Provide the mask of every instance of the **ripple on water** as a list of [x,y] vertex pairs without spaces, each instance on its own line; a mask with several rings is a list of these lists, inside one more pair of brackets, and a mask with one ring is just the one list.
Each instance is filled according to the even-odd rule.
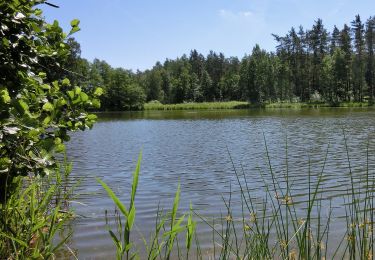
[[[76,190],[79,203],[72,203],[78,214],[84,216],[73,223],[73,237],[70,246],[78,251],[80,258],[97,258],[113,257],[113,244],[105,228],[104,210],[113,212],[114,206],[94,177],[99,177],[109,185],[123,201],[128,202],[133,170],[140,150],[144,151],[136,200],[137,214],[136,224],[139,231],[147,235],[154,226],[154,218],[158,205],[166,209],[171,207],[178,182],[181,182],[181,211],[188,211],[190,201],[200,213],[208,217],[217,216],[226,211],[221,196],[227,199],[231,188],[234,214],[240,215],[241,210],[239,189],[233,167],[241,176],[245,174],[249,190],[260,206],[266,194],[265,186],[272,183],[263,137],[266,138],[270,161],[275,175],[282,187],[286,187],[286,165],[288,165],[288,182],[292,185],[297,211],[302,214],[306,207],[308,196],[309,172],[312,185],[316,183],[324,165],[322,184],[324,188],[318,195],[330,200],[338,217],[345,215],[343,206],[350,179],[345,141],[343,135],[345,131],[353,178],[356,184],[364,186],[363,173],[368,166],[373,176],[375,167],[375,147],[373,138],[375,137],[375,119],[373,110],[357,109],[322,109],[294,111],[284,110],[270,112],[264,111],[206,111],[190,114],[183,111],[173,112],[148,112],[130,115],[125,113],[117,116],[101,115],[101,119],[92,130],[74,134],[68,146],[68,154],[74,163],[71,183],[80,180],[81,184]],[[203,248],[209,248],[211,231],[208,226],[200,224],[199,230]],[[369,165],[366,164],[367,148],[369,152]]]

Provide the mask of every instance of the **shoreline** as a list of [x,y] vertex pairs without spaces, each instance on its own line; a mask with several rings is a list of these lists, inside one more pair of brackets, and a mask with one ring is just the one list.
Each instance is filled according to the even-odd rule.
[[338,103],[316,102],[298,102],[294,103],[290,102],[279,102],[260,104],[250,104],[249,102],[237,101],[229,101],[227,102],[210,102],[194,103],[196,102],[188,103],[172,104],[150,103],[146,103],[143,110],[146,111],[169,110],[203,110],[218,109],[216,110],[225,109],[256,109],[260,108],[267,109],[278,109],[289,108],[293,109],[310,108],[357,108],[374,107],[374,105],[367,102],[344,102]]

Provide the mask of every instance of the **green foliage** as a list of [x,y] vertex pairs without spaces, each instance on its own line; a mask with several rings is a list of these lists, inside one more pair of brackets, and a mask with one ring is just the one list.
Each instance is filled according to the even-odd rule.
[[217,102],[210,102],[194,103],[172,104],[162,104],[158,101],[152,101],[145,104],[144,107],[145,110],[196,110],[217,109],[235,109],[248,108],[250,103],[246,102],[237,101]]
[[[55,153],[64,151],[64,142],[69,139],[68,131],[83,130],[92,127],[95,121],[94,117],[85,112],[88,108],[99,105],[95,98],[101,94],[100,90],[87,89],[87,94],[80,88],[72,84],[69,79],[63,77],[61,65],[65,62],[69,55],[71,50],[67,42],[67,35],[59,26],[57,20],[50,24],[45,21],[38,6],[45,1],[10,0],[0,2],[1,37],[2,41],[0,48],[0,124],[0,155],[1,159],[0,164],[0,197],[2,202],[12,191],[11,185],[14,177],[32,175],[47,175],[56,169]],[[79,20],[72,20],[72,29],[69,35],[79,30]],[[94,98],[90,97],[88,93],[94,91]]]
[[[71,170],[71,165],[65,163],[65,168],[60,168],[52,174],[44,178],[37,176],[28,178],[16,177],[12,180],[16,187],[12,192],[5,204],[0,205],[0,259],[43,259],[54,258],[57,251],[69,238],[71,234],[61,235],[58,244],[53,243],[57,233],[60,232],[62,228],[73,216],[66,203],[72,191],[71,189],[66,187],[66,182]],[[65,171],[60,173],[60,169]]]
[[94,95],[98,97],[93,100],[93,104],[98,111],[97,102],[101,104],[100,109],[103,110],[117,111],[132,110],[142,110],[145,99],[145,95],[144,91],[136,80],[134,74],[130,71],[119,68],[113,68],[105,62],[95,59],[93,63],[90,63],[83,59],[76,57],[75,59],[77,64],[76,68],[72,69],[81,72],[83,75],[75,80],[85,89],[89,89],[93,85],[101,86],[100,90],[95,90]]
[[294,101],[310,102],[314,94],[319,93],[323,102],[362,102],[373,99],[374,94],[375,70],[374,51],[375,33],[374,18],[370,16],[365,25],[357,15],[350,28],[347,24],[340,31],[335,25],[332,35],[328,32],[321,19],[317,19],[310,30],[305,30],[301,25],[297,31],[294,27],[284,36],[273,35],[278,45],[275,52],[267,52],[256,45],[250,55],[246,55],[241,61],[235,57],[226,57],[221,53],[210,51],[206,57],[192,49],[189,58],[185,55],[174,60],[166,60],[162,65],[159,61],[152,69],[141,72],[137,72],[136,81],[143,88],[146,95],[146,101],[159,100],[164,104],[170,104],[192,102],[208,102],[238,100],[260,103]]
[[[317,19],[312,28],[305,30],[301,25],[297,31],[293,26],[285,36],[274,35],[277,45],[275,52],[267,52],[256,45],[250,55],[246,55],[240,60],[235,57],[225,57],[223,53],[209,52],[205,57],[196,50],[192,50],[189,57],[185,55],[174,60],[166,60],[163,64],[158,61],[152,69],[134,72],[119,68],[113,68],[104,61],[95,60],[91,63],[80,57],[80,45],[71,37],[66,43],[71,51],[66,60],[59,63],[74,73],[67,73],[54,66],[49,71],[48,75],[69,77],[73,85],[79,84],[85,90],[90,90],[94,84],[103,87],[103,96],[92,101],[97,110],[97,101],[102,100],[101,110],[141,110],[145,102],[157,100],[164,104],[199,102],[209,102],[239,100],[259,103],[276,102],[310,102],[315,93],[319,93],[323,102],[363,102],[374,98],[375,69],[374,52],[374,18],[370,17],[364,24],[357,15],[350,28],[347,24],[340,30],[335,26],[332,33],[328,32],[321,19]],[[73,32],[78,30],[79,22],[75,20],[71,22]],[[48,68],[50,59],[43,59],[41,64]]]

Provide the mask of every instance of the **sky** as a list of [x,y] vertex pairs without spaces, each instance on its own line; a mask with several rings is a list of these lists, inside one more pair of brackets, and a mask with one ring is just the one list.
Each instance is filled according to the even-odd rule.
[[189,53],[193,48],[205,55],[211,50],[224,53],[226,57],[235,56],[242,58],[246,53],[250,53],[255,44],[259,44],[264,50],[273,51],[276,44],[271,34],[285,35],[293,25],[296,29],[300,25],[309,30],[317,18],[321,18],[326,28],[331,32],[334,25],[341,29],[344,23],[350,24],[358,13],[364,22],[368,17],[375,15],[375,0],[217,0],[84,0],[48,0],[49,2],[61,7],[57,9],[47,6],[42,7],[46,21],[58,20],[63,28],[68,32],[70,27],[70,21],[77,18],[81,21],[80,25],[81,31],[73,35],[81,45],[82,57],[91,61],[95,58],[104,60],[114,67],[121,67],[134,70],[141,70],[150,69],[158,61],[163,62],[166,58],[173,59]]

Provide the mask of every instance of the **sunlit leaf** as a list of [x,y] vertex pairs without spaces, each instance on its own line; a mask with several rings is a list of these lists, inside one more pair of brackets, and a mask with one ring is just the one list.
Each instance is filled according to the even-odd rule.
[[49,102],[48,102],[44,104],[42,108],[43,110],[48,111],[49,111],[49,112],[54,110],[54,109],[53,105]]
[[94,95],[97,96],[101,96],[103,93],[103,89],[99,87],[95,89]]
[[79,25],[80,21],[81,20],[75,19],[70,22],[70,23],[72,27],[75,27]]

